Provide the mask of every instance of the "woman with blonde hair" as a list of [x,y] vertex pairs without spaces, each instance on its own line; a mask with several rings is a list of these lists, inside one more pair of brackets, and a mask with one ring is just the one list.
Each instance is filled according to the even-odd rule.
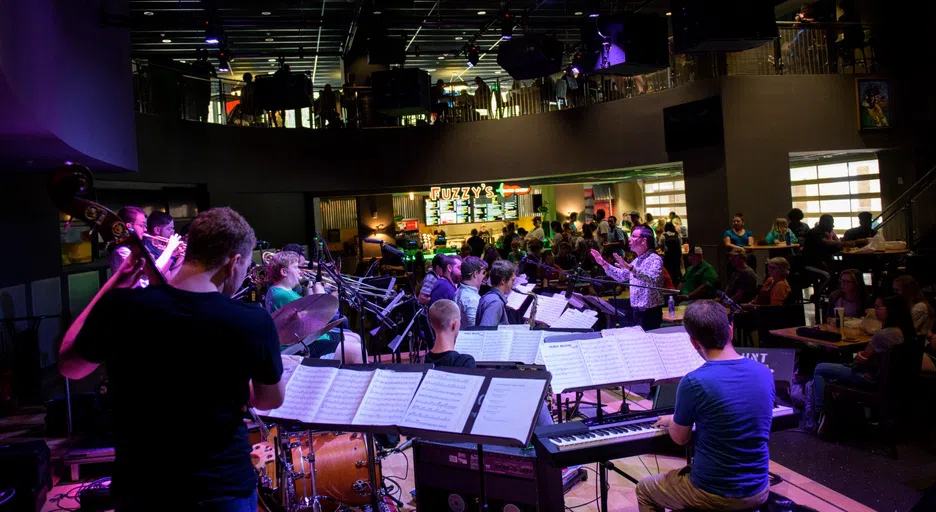
[[790,264],[784,257],[770,258],[767,263],[767,272],[769,276],[765,281],[759,292],[757,297],[753,300],[752,304],[759,305],[779,306],[785,304],[791,292],[791,287],[787,281],[790,270]]
[[790,245],[797,244],[798,240],[796,236],[788,226],[788,220],[782,217],[776,219],[771,230],[765,238],[765,243],[768,245],[776,245],[781,244]]

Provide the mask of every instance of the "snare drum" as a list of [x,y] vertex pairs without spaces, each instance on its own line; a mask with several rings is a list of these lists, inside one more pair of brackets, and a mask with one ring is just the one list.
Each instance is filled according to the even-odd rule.
[[[316,494],[327,499],[320,500],[323,511],[333,511],[341,504],[360,506],[370,503],[369,467],[366,446],[363,434],[357,433],[341,433],[325,432],[312,434],[312,445],[314,452],[314,463]],[[308,431],[283,433],[284,448],[294,479],[296,503],[302,506],[310,505],[313,498],[311,473],[313,469],[309,459],[309,446]],[[376,468],[378,485],[381,480],[380,465]]]

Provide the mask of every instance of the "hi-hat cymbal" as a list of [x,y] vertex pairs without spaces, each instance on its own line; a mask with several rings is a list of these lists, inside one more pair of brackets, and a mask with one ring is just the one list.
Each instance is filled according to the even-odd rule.
[[278,331],[281,345],[292,345],[312,334],[325,328],[333,318],[338,309],[339,302],[337,297],[330,295],[321,294],[307,296],[286,304],[272,314],[273,319]]

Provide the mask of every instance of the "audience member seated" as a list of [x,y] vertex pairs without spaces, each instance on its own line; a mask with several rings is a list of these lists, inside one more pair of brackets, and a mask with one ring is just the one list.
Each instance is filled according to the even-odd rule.
[[484,260],[488,269],[491,267],[495,261],[501,259],[499,254],[496,248],[492,246],[488,246],[485,252],[484,256]]
[[577,264],[577,258],[572,252],[572,246],[567,242],[562,242],[559,246],[559,253],[555,260],[556,264],[560,269],[568,271],[575,271]]
[[560,222],[558,221],[553,221],[549,224],[553,235],[551,239],[551,250],[554,254],[558,254],[559,246],[563,241],[567,240],[567,236]]
[[843,237],[843,241],[854,241],[872,238],[876,235],[877,231],[872,228],[873,215],[869,212],[862,212],[858,214],[859,226],[846,231]]
[[790,263],[784,258],[779,257],[768,260],[767,265],[768,278],[764,283],[752,304],[766,306],[779,306],[785,304],[791,293],[791,288],[787,281],[790,270]]
[[743,215],[740,213],[736,213],[732,220],[732,228],[724,232],[723,237],[723,241],[725,246],[730,249],[739,249],[754,245],[754,234],[752,231],[745,229]]
[[894,292],[907,300],[916,334],[924,335],[933,328],[934,316],[934,310],[924,296],[916,279],[910,275],[904,275],[895,279],[893,285]]
[[758,278],[756,272],[748,265],[746,251],[742,248],[734,248],[729,255],[729,262],[735,271],[729,278],[725,293],[732,300],[737,303],[746,303],[751,301],[757,296],[758,284]]
[[682,282],[678,298],[680,302],[690,300],[710,298],[714,295],[715,285],[718,279],[718,275],[716,269],[703,258],[703,248],[696,246],[690,253],[689,258],[690,266],[687,270]]
[[815,287],[815,296],[817,300],[828,285],[831,276],[830,271],[833,254],[841,251],[842,247],[853,246],[853,242],[839,242],[834,235],[834,218],[828,214],[823,214],[820,218],[817,226],[808,231],[804,240],[800,263],[805,270],[819,277],[821,282]]
[[807,224],[802,222],[804,214],[799,208],[794,208],[787,214],[788,224],[789,228],[799,241],[803,241],[810,228]]
[[821,363],[816,366],[814,373],[812,391],[813,417],[807,419],[807,425],[817,425],[817,431],[821,434],[824,428],[824,399],[825,385],[830,381],[841,381],[847,384],[872,388],[877,385],[880,372],[880,360],[883,355],[891,351],[895,346],[916,338],[910,311],[904,298],[899,296],[892,296],[885,299],[879,297],[875,303],[876,316],[884,326],[873,335],[867,348],[856,356],[854,363],[847,365],[835,363]]
[[562,274],[562,270],[555,262],[556,257],[550,252],[544,252],[542,258],[541,266],[539,268],[539,273],[538,278],[541,280],[556,280],[561,278]]
[[488,266],[484,261],[477,257],[469,256],[462,261],[461,268],[461,280],[456,293],[456,302],[461,312],[461,324],[467,327],[475,326],[478,306],[480,299],[479,289],[484,278],[485,270]]
[[463,260],[468,257],[472,256],[472,249],[469,245],[465,244],[464,246],[463,244],[460,250],[459,257]]
[[788,222],[786,218],[781,217],[775,220],[773,227],[765,238],[765,245],[792,245],[796,244],[800,241],[790,228],[789,230]]
[[852,318],[860,318],[864,316],[865,310],[873,306],[870,299],[864,283],[863,277],[859,271],[852,269],[848,269],[841,272],[839,279],[839,289],[835,291],[830,295],[826,318],[836,318],[835,308],[844,308],[844,316]]

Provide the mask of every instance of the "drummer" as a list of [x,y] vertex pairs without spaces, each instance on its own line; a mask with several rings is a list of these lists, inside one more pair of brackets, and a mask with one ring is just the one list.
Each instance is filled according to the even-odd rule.
[[[267,293],[264,302],[266,308],[271,314],[285,305],[306,295],[325,293],[324,287],[319,283],[310,282],[307,286],[301,289],[302,295],[295,290],[300,288],[301,273],[299,267],[300,255],[291,251],[282,251],[273,255],[268,264],[270,268],[270,278],[273,282]],[[341,359],[340,334],[336,329],[310,343],[308,357],[327,359]],[[345,338],[345,363],[362,363],[361,352],[361,339],[356,333],[346,330],[344,334]]]

